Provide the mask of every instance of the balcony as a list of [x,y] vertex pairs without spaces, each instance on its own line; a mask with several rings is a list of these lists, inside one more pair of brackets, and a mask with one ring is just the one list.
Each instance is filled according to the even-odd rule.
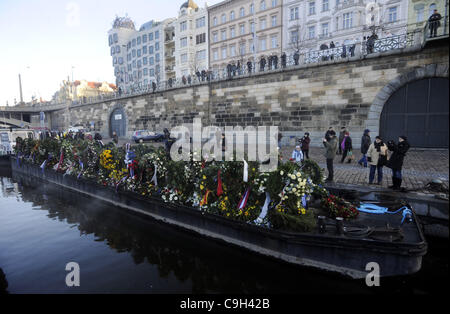
[[334,13],[344,9],[356,6],[365,7],[364,0],[340,0],[340,2],[335,6]]

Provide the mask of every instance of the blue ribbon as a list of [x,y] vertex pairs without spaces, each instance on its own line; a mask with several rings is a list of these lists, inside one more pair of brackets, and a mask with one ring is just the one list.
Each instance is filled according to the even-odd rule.
[[401,223],[402,224],[403,224],[407,217],[412,217],[412,212],[408,207],[404,206],[395,211],[389,211],[389,208],[379,206],[374,204],[366,203],[361,203],[360,207],[356,209],[358,209],[361,213],[362,212],[373,214],[396,214],[400,212],[402,212],[403,217]]
[[80,159],[79,162],[79,163],[81,167],[81,170],[78,176],[77,177],[78,180],[81,176],[84,168],[84,165]]

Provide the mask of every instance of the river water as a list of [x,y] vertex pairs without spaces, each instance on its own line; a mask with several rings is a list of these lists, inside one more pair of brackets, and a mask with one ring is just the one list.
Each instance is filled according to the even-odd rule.
[[[367,287],[364,280],[351,280],[338,275],[282,263],[190,234],[148,219],[130,214],[123,210],[63,189],[40,183],[26,184],[3,169],[0,173],[0,267],[4,272],[8,286],[6,292],[13,293],[200,293],[266,294],[291,293],[295,294],[352,293],[374,294],[385,293],[433,293],[442,292],[436,282],[448,280],[448,240],[429,239],[429,253],[424,257],[422,270],[416,274],[405,277],[391,278],[381,278],[381,287]],[[68,262],[77,262],[80,267],[80,287],[67,287],[65,281],[68,272],[65,268]],[[0,293],[5,281],[0,278]]]

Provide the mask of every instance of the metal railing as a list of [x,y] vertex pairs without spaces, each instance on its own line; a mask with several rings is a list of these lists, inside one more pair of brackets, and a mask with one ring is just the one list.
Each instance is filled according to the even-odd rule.
[[[107,94],[94,97],[85,97],[75,101],[72,101],[71,105],[76,106],[110,100],[119,99],[153,93],[159,93],[167,90],[185,87],[202,85],[213,82],[224,81],[236,78],[247,77],[264,73],[276,72],[280,72],[297,67],[347,60],[351,58],[359,58],[370,55],[374,53],[380,53],[415,46],[422,46],[426,37],[421,33],[426,32],[427,27],[421,31],[416,31],[400,35],[377,39],[371,39],[347,45],[326,49],[286,55],[286,61],[284,62],[282,56],[277,56],[277,62],[269,62],[266,57],[266,63],[263,67],[260,62],[248,64],[242,60],[236,60],[235,64],[225,68],[203,71],[194,75],[147,84],[137,84],[131,87],[129,91],[124,91]],[[57,103],[52,106],[58,106]]]

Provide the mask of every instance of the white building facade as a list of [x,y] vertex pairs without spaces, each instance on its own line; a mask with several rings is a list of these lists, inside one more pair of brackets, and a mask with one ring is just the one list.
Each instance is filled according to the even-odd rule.
[[173,19],[168,19],[161,22],[150,21],[142,25],[138,32],[133,23],[129,18],[116,18],[112,29],[108,32],[110,51],[116,79],[116,84],[120,89],[119,93],[126,93],[131,92],[139,88],[151,88],[153,81],[157,84],[166,80],[165,61],[164,52],[165,54],[165,28],[173,22]]
[[408,10],[408,0],[283,0],[283,49],[289,56],[297,51],[301,53],[317,50],[324,44],[329,47],[332,41],[336,47],[352,45],[366,40],[374,30],[379,39],[392,36],[405,34],[407,30]]
[[175,23],[175,70],[177,79],[183,76],[193,75],[204,70],[208,70],[209,62],[208,54],[209,47],[208,24],[208,13],[207,8],[200,8],[191,0],[184,2],[180,8],[179,15]]

